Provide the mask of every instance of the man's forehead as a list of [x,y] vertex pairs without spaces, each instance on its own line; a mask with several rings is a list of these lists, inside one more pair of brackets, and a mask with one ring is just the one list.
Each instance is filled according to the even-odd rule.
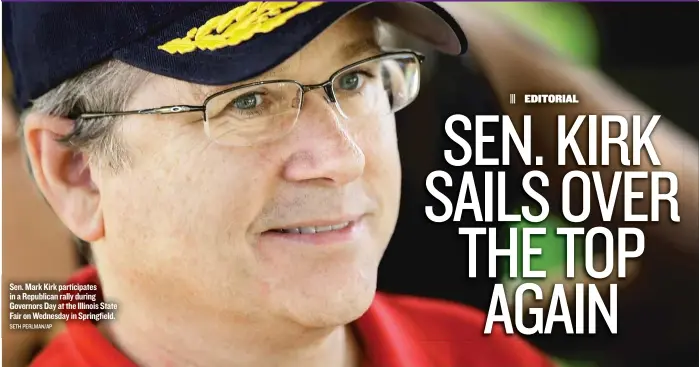
[[[305,83],[314,83],[314,81],[302,80],[308,77],[310,73],[324,80],[337,70],[356,61],[378,54],[382,48],[379,35],[375,27],[376,22],[364,22],[352,22],[354,32],[344,32],[348,29],[330,29],[315,41],[306,46],[277,66],[255,77],[234,84],[222,86],[214,86],[188,83],[187,91],[194,95],[198,102],[203,101],[206,97],[219,91],[239,85],[262,81],[280,79],[290,79]],[[321,69],[315,68],[320,60],[328,67]],[[312,67],[308,60],[316,60]]]

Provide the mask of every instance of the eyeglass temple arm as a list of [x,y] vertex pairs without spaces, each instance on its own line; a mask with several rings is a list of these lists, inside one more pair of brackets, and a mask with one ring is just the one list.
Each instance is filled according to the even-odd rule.
[[162,107],[138,110],[115,112],[89,113],[83,113],[76,117],[82,119],[89,119],[107,117],[114,117],[130,115],[145,114],[173,114],[191,112],[201,112],[205,111],[205,107],[201,106],[179,105],[174,106],[166,106]]

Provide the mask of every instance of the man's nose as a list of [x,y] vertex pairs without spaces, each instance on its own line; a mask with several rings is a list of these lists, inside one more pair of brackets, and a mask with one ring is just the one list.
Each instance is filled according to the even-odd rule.
[[332,102],[326,99],[322,92],[311,95],[307,95],[304,101],[302,110],[293,133],[294,149],[284,167],[284,177],[290,181],[317,181],[332,185],[344,185],[357,179],[363,174],[365,165],[365,154],[355,140],[357,131],[351,128],[352,121],[343,118]]

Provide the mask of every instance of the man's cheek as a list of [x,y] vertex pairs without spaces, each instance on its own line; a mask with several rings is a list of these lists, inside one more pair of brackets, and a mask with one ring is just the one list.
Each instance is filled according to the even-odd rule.
[[397,154],[397,139],[394,118],[386,118],[362,123],[361,128],[354,131],[352,137],[357,144],[361,148],[365,155],[374,154]]
[[390,134],[377,134],[363,142],[360,146],[365,156],[366,160],[365,174],[378,174],[382,176],[392,176],[399,175],[400,165],[399,153],[396,139],[394,135]]

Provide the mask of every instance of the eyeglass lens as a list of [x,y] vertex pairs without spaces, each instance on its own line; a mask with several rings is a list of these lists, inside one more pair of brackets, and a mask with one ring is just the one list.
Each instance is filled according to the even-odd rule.
[[[212,97],[206,105],[206,133],[213,141],[224,145],[247,146],[268,142],[284,136],[293,128],[301,112],[303,91],[302,86],[293,82],[272,82],[234,90]],[[334,76],[331,81],[332,89],[342,116],[349,120],[374,116],[381,117],[394,113],[405,107],[415,99],[419,91],[419,62],[415,55],[406,53],[389,55],[353,66]]]

